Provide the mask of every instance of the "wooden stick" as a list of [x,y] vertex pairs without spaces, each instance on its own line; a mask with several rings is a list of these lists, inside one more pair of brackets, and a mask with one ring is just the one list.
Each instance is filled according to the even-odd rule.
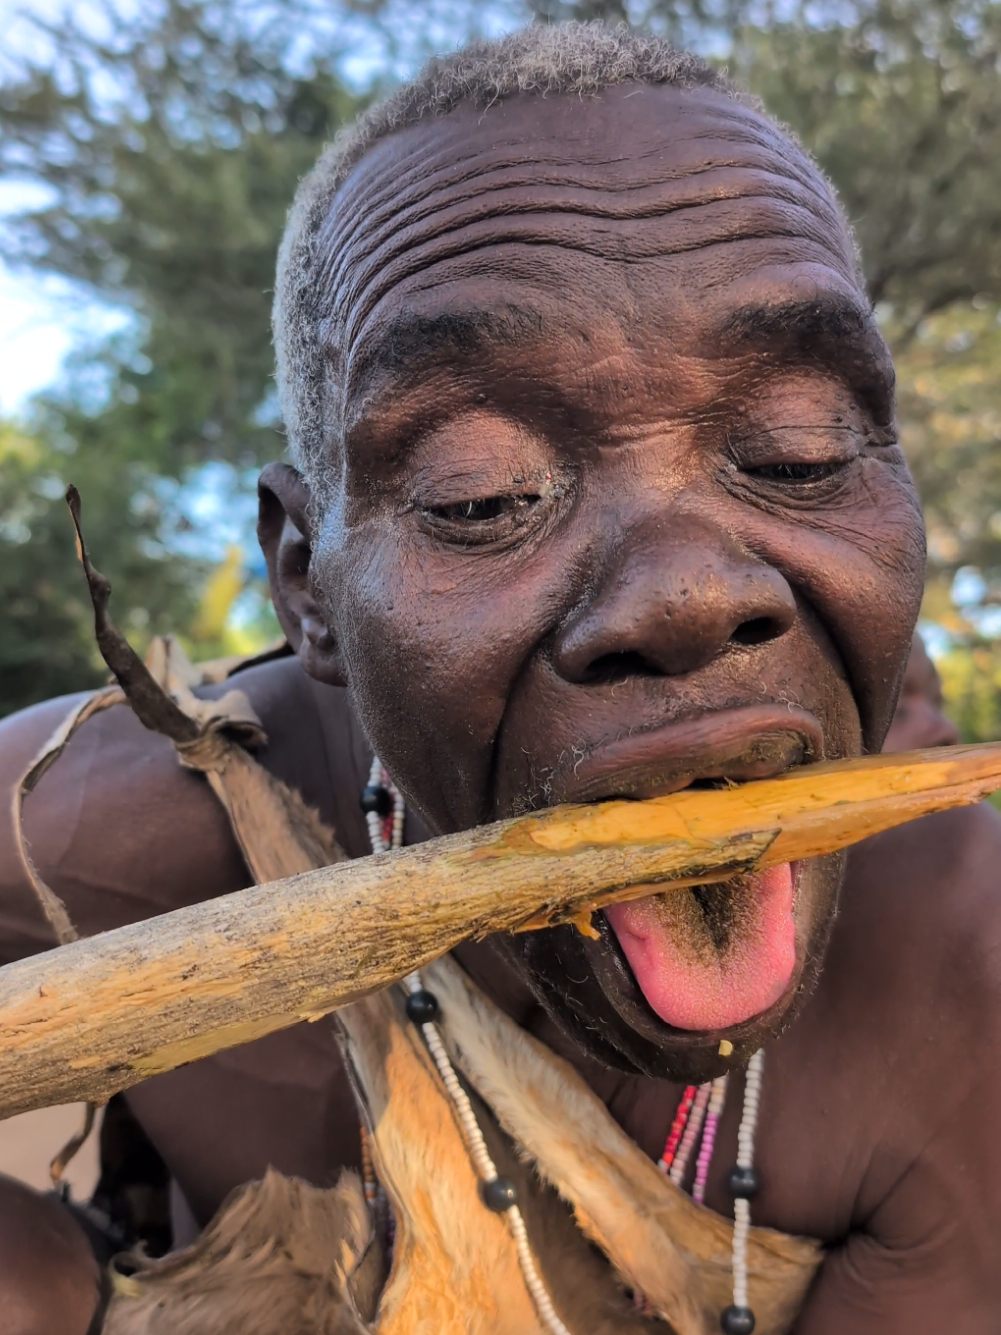
[[576,921],[587,928],[591,911],[609,903],[675,887],[725,879],[736,872],[830,852],[923,814],[973,802],[1001,786],[1001,742],[802,767],[781,778],[718,791],[690,790],[656,800],[559,808],[252,888],[58,948],[0,969],[0,1117],[47,1105],[77,1100],[101,1100],[152,1075],[306,1019],[314,1019],[399,979],[470,937]]

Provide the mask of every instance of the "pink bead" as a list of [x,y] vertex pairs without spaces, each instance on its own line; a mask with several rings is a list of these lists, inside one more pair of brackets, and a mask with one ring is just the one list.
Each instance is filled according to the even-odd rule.
[[708,1083],[698,1087],[693,1107],[688,1119],[675,1160],[670,1169],[671,1178],[677,1185],[682,1185],[690,1158],[698,1141],[712,1086]]
[[700,1203],[704,1202],[705,1192],[709,1167],[711,1162],[719,1119],[717,1114],[709,1113],[706,1118],[702,1141],[696,1167],[696,1174],[692,1193],[693,1199]]

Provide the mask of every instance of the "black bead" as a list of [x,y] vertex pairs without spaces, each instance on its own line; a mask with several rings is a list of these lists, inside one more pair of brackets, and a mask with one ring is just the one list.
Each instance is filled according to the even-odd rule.
[[373,813],[383,818],[389,815],[392,810],[392,798],[388,789],[381,785],[370,785],[366,786],[361,795],[360,804],[364,813],[369,814]]
[[440,1011],[438,1000],[434,994],[424,989],[420,989],[410,994],[407,998],[405,1007],[408,1018],[416,1024],[421,1025],[434,1022],[438,1018]]
[[744,1167],[736,1166],[730,1170],[727,1180],[727,1190],[734,1199],[751,1199],[758,1193],[760,1185],[757,1173],[753,1167]]
[[720,1326],[725,1335],[751,1335],[755,1328],[755,1317],[753,1312],[750,1308],[731,1305],[724,1310],[720,1319]]
[[510,1209],[517,1204],[517,1191],[514,1183],[506,1177],[500,1176],[483,1184],[482,1193],[484,1202],[491,1211],[502,1213]]
[[753,1312],[750,1308],[731,1305],[724,1310],[720,1319],[720,1326],[725,1335],[751,1335],[755,1328],[755,1317]]

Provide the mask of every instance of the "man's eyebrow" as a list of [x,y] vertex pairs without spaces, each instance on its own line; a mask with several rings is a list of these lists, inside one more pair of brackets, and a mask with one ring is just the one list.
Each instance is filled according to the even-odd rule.
[[895,378],[892,363],[870,307],[863,301],[845,294],[833,293],[806,300],[744,306],[731,314],[717,332],[719,350],[726,355],[766,351],[771,358],[806,366],[817,365],[841,375],[879,420],[892,417]]
[[846,294],[835,293],[811,299],[767,304],[753,304],[742,307],[731,313],[719,331],[728,351],[740,345],[750,346],[771,341],[794,341],[807,347],[818,341],[851,340],[869,336],[874,328],[874,319],[869,308]]
[[543,331],[543,317],[534,310],[512,304],[496,309],[473,309],[444,311],[429,315],[408,311],[401,312],[352,355],[350,373],[352,393],[367,390],[390,376],[398,387],[419,380],[423,375],[455,358],[466,359],[501,348],[511,348],[539,339]]

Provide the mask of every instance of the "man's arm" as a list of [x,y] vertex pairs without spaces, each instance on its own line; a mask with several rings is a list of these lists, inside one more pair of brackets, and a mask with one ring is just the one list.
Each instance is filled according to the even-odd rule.
[[[250,882],[223,811],[203,776],[182,768],[170,743],[144,729],[126,706],[117,706],[93,717],[80,730],[25,804],[26,830],[40,874],[64,902],[80,933],[87,935],[241,888]],[[336,1178],[340,1165],[358,1163],[358,1117],[332,1034],[323,1023],[301,1026],[150,1081],[128,1093],[130,1106],[159,1150],[200,1222],[206,1221],[234,1186],[261,1175],[268,1165],[322,1184]],[[368,765],[350,728],[343,693],[328,692],[322,712],[298,664],[292,659],[241,673],[233,684],[245,689],[271,737],[264,759],[271,770],[295,786],[337,826],[341,838],[353,851],[365,834],[354,770]],[[3,963],[55,944],[15,852],[9,799],[21,773],[79,697],[39,705],[0,723],[0,959]],[[330,774],[328,755],[346,759],[346,774]]]
[[0,1176],[0,1330],[5,1335],[88,1335],[100,1296],[100,1269],[85,1236],[68,1211],[52,1197],[43,1197],[13,1180]]
[[[181,767],[170,742],[144,729],[127,706],[115,706],[95,716],[83,726],[25,803],[24,823],[31,856],[42,877],[62,899],[80,935],[88,935],[246,886],[247,874],[225,816],[203,777]],[[16,852],[10,798],[24,769],[80,697],[68,697],[39,705],[0,722],[0,962],[54,946],[55,942]]]

